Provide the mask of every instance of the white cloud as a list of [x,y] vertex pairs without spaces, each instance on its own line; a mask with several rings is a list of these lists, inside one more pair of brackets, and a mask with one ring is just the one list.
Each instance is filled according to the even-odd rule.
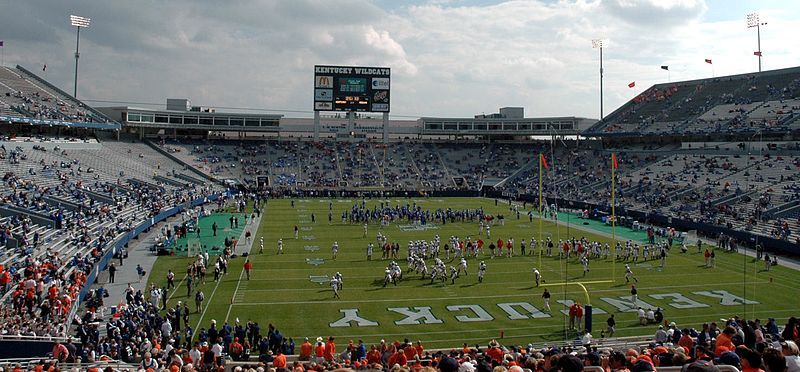
[[[368,0],[227,2],[176,0],[150,3],[76,1],[70,4],[40,0],[5,3],[0,23],[14,26],[4,32],[6,64],[19,63],[34,70],[48,63],[46,78],[71,91],[75,30],[69,27],[65,17],[72,12],[93,17],[92,27],[81,33],[81,98],[140,102],[162,102],[167,97],[190,97],[195,104],[311,111],[311,78],[313,64],[348,64],[381,65],[393,68],[392,114],[416,116],[470,116],[508,105],[525,106],[528,115],[556,115],[599,116],[598,51],[591,48],[591,38],[605,38],[610,42],[604,50],[606,114],[641,90],[668,78],[659,65],[669,64],[671,80],[693,79],[718,75],[750,72],[757,69],[755,31],[744,27],[744,16],[727,19],[703,1],[567,0],[555,2],[516,0],[487,5],[464,5],[460,2],[443,1],[381,9]],[[800,23],[780,7],[799,7],[787,1],[760,13],[770,23],[761,30],[764,69],[794,66],[800,58],[794,37]],[[703,58],[713,58],[713,67],[703,63]],[[629,89],[626,84],[635,80],[638,88]]]

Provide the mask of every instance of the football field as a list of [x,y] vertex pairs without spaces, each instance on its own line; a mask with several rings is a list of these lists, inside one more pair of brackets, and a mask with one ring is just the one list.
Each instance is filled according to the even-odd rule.
[[[617,336],[652,335],[656,326],[640,326],[624,276],[624,262],[592,258],[587,275],[576,258],[560,259],[555,248],[552,257],[533,255],[519,256],[519,241],[551,237],[555,241],[576,237],[612,244],[608,227],[585,224],[573,216],[568,226],[562,213],[559,226],[545,220],[540,234],[538,218],[529,221],[526,210],[521,210],[519,219],[502,200],[496,207],[494,200],[478,198],[392,199],[366,201],[368,209],[382,202],[391,206],[415,204],[426,210],[483,208],[486,214],[505,216],[505,223],[492,225],[490,239],[480,235],[477,222],[440,223],[431,221],[424,227],[399,220],[382,229],[378,223],[370,224],[365,238],[363,224],[342,223],[341,215],[361,199],[294,199],[271,200],[265,205],[250,257],[253,264],[250,281],[242,275],[243,257],[231,259],[229,273],[216,283],[210,268],[207,282],[200,286],[206,297],[203,312],[191,314],[191,324],[206,328],[213,318],[219,323],[252,320],[260,323],[263,333],[270,323],[299,345],[304,337],[335,336],[340,341],[363,339],[368,344],[398,339],[420,340],[428,347],[459,347],[464,343],[485,345],[490,339],[503,337],[505,343],[553,342],[575,337],[576,333],[565,331],[567,306],[575,301],[593,306],[593,335],[598,339],[608,317],[613,312],[617,320]],[[716,251],[716,268],[704,268],[704,258],[692,241],[688,253],[681,253],[678,244],[672,247],[663,270],[657,260],[630,263],[638,279],[639,307],[664,309],[665,320],[677,322],[678,326],[700,328],[702,323],[738,315],[765,320],[773,316],[783,325],[788,316],[796,315],[800,303],[795,285],[800,277],[796,271],[779,266],[765,272],[763,264],[741,254]],[[442,284],[407,270],[407,243],[412,240],[432,240],[437,233],[445,245],[451,236],[489,241],[515,239],[515,257],[490,257],[488,248],[476,258],[468,258],[468,274]],[[403,279],[396,285],[383,286],[384,270],[390,260],[381,260],[381,251],[377,246],[370,262],[366,258],[367,245],[374,242],[379,231],[401,247],[398,263],[404,272]],[[149,279],[162,286],[167,268],[176,271],[178,287],[170,292],[170,306],[182,300],[194,308],[194,297],[187,297],[183,275],[191,258],[159,257]],[[328,280],[337,271],[344,276],[340,299],[335,299]],[[622,227],[616,229],[617,240],[644,239],[644,234]],[[552,293],[551,312],[545,312],[541,296],[545,287]],[[478,262],[486,261],[487,269],[483,283],[477,281]],[[535,288],[532,269],[537,266],[546,282]],[[333,260],[331,246],[336,241],[340,247],[337,259]],[[277,254],[277,240],[283,238],[284,254]],[[263,237],[265,253],[259,254],[259,241]],[[448,266],[458,266],[458,260],[449,261],[441,257]],[[300,228],[297,240],[294,234],[294,226]]]

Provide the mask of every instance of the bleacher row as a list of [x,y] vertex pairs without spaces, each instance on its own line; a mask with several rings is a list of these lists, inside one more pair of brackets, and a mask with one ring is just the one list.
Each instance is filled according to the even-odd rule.
[[53,142],[49,139],[17,138],[2,142],[0,148],[0,172],[3,181],[0,187],[0,300],[4,305],[0,313],[0,335],[62,337],[67,335],[68,317],[87,276],[112,241],[132,230],[134,226],[166,209],[210,194],[220,189],[185,174],[182,166],[145,144],[125,141],[99,142],[95,140],[72,140]]
[[52,89],[47,88],[20,69],[15,70],[4,66],[0,66],[0,115],[19,116],[29,117],[35,119],[50,119],[71,122],[95,122],[99,123],[106,122],[106,118],[101,117],[70,97],[64,95]]

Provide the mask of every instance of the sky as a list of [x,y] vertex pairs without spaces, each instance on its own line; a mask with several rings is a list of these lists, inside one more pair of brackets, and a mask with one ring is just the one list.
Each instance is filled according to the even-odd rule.
[[92,18],[90,27],[81,31],[78,97],[95,106],[163,104],[167,98],[189,98],[193,105],[215,107],[220,111],[251,109],[294,117],[311,117],[313,102],[313,66],[317,64],[391,67],[392,71],[391,117],[415,119],[419,117],[469,117],[507,106],[524,106],[526,117],[569,116],[600,118],[599,49],[592,49],[592,39],[603,39],[605,116],[653,84],[758,71],[757,30],[747,28],[745,15],[757,11],[765,25],[760,29],[763,70],[800,66],[800,53],[795,36],[800,27],[800,1],[653,0],[499,1],[481,0],[275,0],[145,0],[133,1],[111,0],[0,0],[0,36],[4,66],[23,65],[66,91],[73,92],[76,30],[68,24],[70,13]]

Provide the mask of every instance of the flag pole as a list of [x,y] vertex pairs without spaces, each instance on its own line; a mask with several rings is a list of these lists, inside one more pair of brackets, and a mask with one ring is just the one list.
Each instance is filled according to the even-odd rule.
[[616,278],[616,272],[617,242],[615,232],[616,219],[615,210],[615,175],[616,161],[617,161],[615,153],[612,152],[611,173],[611,217],[612,237],[612,241],[614,248],[614,255],[612,267],[612,284]]
[[542,239],[543,209],[542,210],[543,202],[543,194],[542,185],[543,169],[542,171],[543,163],[543,155],[541,152],[539,155],[539,211],[539,246],[538,262],[539,260],[538,267],[541,268],[542,266],[542,251],[544,248],[544,243]]

